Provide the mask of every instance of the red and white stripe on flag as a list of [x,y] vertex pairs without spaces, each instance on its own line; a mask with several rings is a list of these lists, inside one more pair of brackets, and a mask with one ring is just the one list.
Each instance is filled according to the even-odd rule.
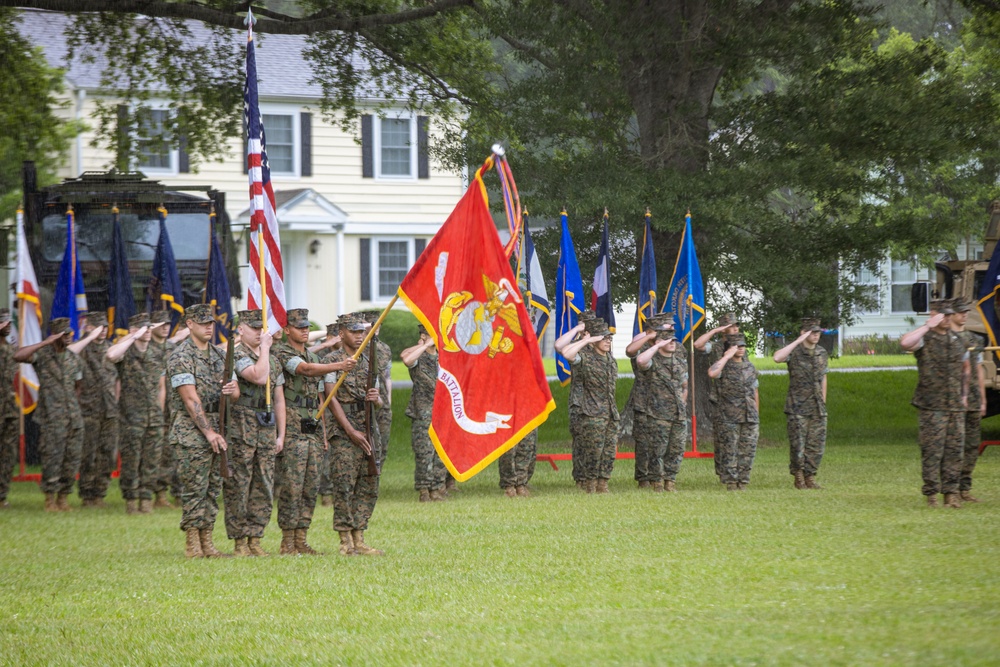
[[[16,220],[17,224],[16,235],[17,250],[16,269],[16,296],[19,302],[19,314],[18,347],[24,347],[42,342],[41,325],[41,307],[38,283],[28,249],[24,228],[23,215],[22,211],[18,210]],[[25,414],[30,413],[38,403],[39,381],[33,366],[29,364],[20,364],[15,380],[15,390],[18,402]]]

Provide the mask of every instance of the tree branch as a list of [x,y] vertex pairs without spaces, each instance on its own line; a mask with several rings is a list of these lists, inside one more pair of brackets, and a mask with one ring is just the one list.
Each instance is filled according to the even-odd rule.
[[[0,0],[0,7],[47,10],[71,14],[106,12],[141,14],[153,17],[197,20],[207,24],[239,30],[244,28],[244,16],[240,13],[218,9],[195,2],[171,2],[167,0],[114,0],[110,2],[98,0]],[[252,8],[259,16],[255,28],[258,33],[307,35],[330,31],[356,32],[383,26],[413,22],[462,7],[474,6],[475,0],[438,0],[429,5],[393,13],[361,16],[327,16],[317,19],[311,17],[299,18],[284,15],[264,9]]]

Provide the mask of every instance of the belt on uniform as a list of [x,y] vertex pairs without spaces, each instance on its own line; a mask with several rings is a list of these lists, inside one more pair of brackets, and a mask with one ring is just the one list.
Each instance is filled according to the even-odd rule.
[[364,402],[351,402],[343,403],[342,401],[341,405],[346,415],[347,414],[355,414],[364,410],[365,406]]
[[293,407],[304,408],[311,410],[315,410],[319,407],[319,403],[317,399],[313,398],[306,398],[301,396],[297,396],[292,400],[290,402]]
[[251,398],[244,398],[242,395],[235,404],[240,406],[255,410],[263,410],[267,408],[266,398],[262,397],[257,399]]

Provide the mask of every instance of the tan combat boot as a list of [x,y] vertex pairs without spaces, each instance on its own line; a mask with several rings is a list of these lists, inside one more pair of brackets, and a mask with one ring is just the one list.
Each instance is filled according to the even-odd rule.
[[203,555],[207,558],[227,558],[231,557],[231,554],[226,554],[217,550],[213,542],[213,533],[212,529],[200,529],[198,530]]
[[138,500],[134,499],[126,499],[126,514],[130,515],[139,513]]
[[56,504],[56,495],[53,493],[46,493],[45,498],[44,511],[49,512],[58,512],[59,510]]
[[803,471],[796,471],[794,474],[794,488],[802,490],[806,488],[806,482]]
[[202,558],[204,555],[201,546],[199,532],[197,528],[190,528],[185,531],[186,539],[185,556],[188,558]]
[[805,482],[805,487],[808,489],[822,489],[821,485],[816,482],[815,476],[805,476],[804,480]]
[[744,482],[738,482],[737,485],[737,490],[740,491],[744,491],[748,488],[748,483]]
[[331,507],[333,504],[333,495],[321,495],[321,506],[326,507]]
[[356,555],[351,531],[339,531],[340,541],[339,553],[343,556],[349,556]]
[[651,483],[648,481],[641,481],[639,482],[638,483],[638,488],[642,489],[651,487]]
[[444,489],[436,489],[430,491],[430,497],[431,501],[440,502],[447,500],[447,495]]
[[928,507],[936,508],[940,506],[938,500],[937,495],[936,494],[932,495],[927,495],[926,498]]
[[587,482],[584,480],[577,480],[576,483],[577,488],[585,492],[589,492],[587,490]]
[[735,491],[739,490],[738,485],[736,482],[728,482],[727,481],[726,486],[727,491]]
[[584,486],[584,489],[587,494],[592,494],[596,492],[597,486],[597,480],[592,479],[590,480],[586,480],[583,482]]
[[174,506],[167,497],[167,491],[157,491],[156,494],[156,498],[153,507],[156,508],[170,509],[174,508]]
[[297,553],[305,555],[323,555],[311,547],[306,541],[308,529],[301,528],[294,531],[294,545]]
[[664,492],[664,484],[662,481],[652,482],[652,491],[658,493]]
[[248,549],[251,555],[257,557],[266,557],[270,555],[269,553],[262,549],[260,543],[261,537],[250,537],[248,540]]
[[596,482],[595,492],[601,494],[611,493],[608,487],[608,479],[597,479]]
[[457,492],[459,491],[456,480],[452,479],[453,478],[447,477],[445,485],[445,489],[444,489],[446,493]]
[[430,493],[430,489],[420,489],[419,492],[419,499],[418,497],[419,502],[430,502],[431,500]]
[[282,539],[279,551],[280,555],[296,555],[297,553],[294,542],[295,542],[295,530],[282,530]]
[[97,509],[103,509],[107,507],[107,506],[103,498],[95,498],[91,500],[90,507]]
[[89,508],[94,506],[94,501],[90,498],[81,498],[81,508]]
[[507,498],[516,498],[517,494],[517,488],[512,486],[513,487],[507,487],[503,490]]
[[153,512],[153,503],[152,499],[145,498],[140,500],[139,505],[139,513],[144,514],[149,514]]
[[58,494],[56,500],[56,506],[58,511],[63,512],[69,512],[74,510],[68,503],[68,494]]
[[523,497],[528,497],[531,495],[529,490],[526,485],[516,486],[516,492],[518,496]]
[[971,492],[968,490],[964,490],[960,492],[960,496],[961,500],[967,502],[976,503],[980,502],[979,499],[971,495]]
[[957,493],[949,493],[945,495],[945,499],[944,506],[947,507],[957,509],[961,508],[960,495]]
[[665,484],[665,491],[673,493],[677,492],[676,484],[674,480],[667,480]]
[[247,544],[247,538],[236,538],[234,541],[234,548],[233,557],[249,557],[253,555],[250,551]]
[[363,531],[359,530],[353,530],[352,535],[355,553],[359,555],[384,555],[384,551],[370,547],[364,542]]

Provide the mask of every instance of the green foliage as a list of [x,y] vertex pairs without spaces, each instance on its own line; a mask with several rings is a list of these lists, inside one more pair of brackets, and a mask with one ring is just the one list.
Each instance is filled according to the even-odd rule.
[[845,355],[885,355],[900,354],[901,350],[898,337],[891,337],[887,335],[879,335],[871,334],[871,335],[846,338],[843,342],[843,351]]
[[393,359],[398,360],[401,351],[416,344],[418,340],[417,326],[418,322],[416,317],[407,310],[391,310],[387,315],[381,326],[379,336],[382,341],[389,345],[392,351]]
[[81,124],[61,118],[70,103],[60,96],[64,90],[62,70],[49,67],[40,49],[34,47],[16,31],[14,12],[0,8],[0,63],[4,63],[0,81],[0,127],[5,128],[0,134],[0,220],[11,219],[22,200],[21,168],[23,160],[35,161],[39,184],[44,185],[55,180],[54,173],[68,151],[70,140],[83,129]]

